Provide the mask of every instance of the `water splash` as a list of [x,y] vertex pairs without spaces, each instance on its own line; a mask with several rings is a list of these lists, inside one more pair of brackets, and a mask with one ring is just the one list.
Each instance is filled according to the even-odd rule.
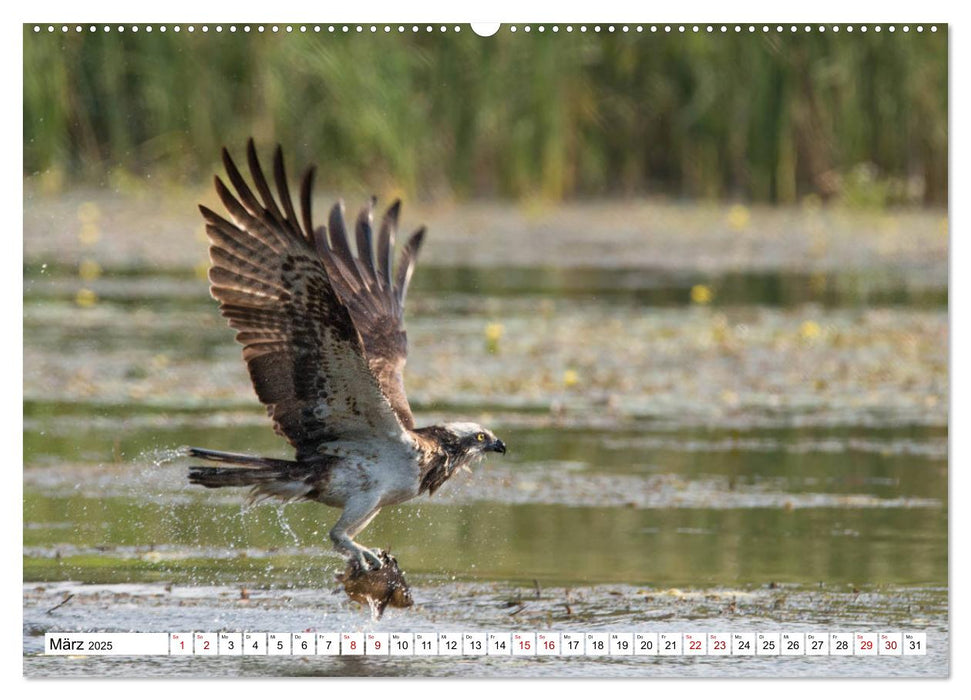
[[189,446],[174,447],[158,448],[141,452],[136,459],[138,461],[150,460],[155,467],[160,467],[189,456]]
[[285,504],[279,504],[275,508],[279,524],[282,530],[291,540],[295,546],[299,546],[300,542],[299,538],[290,525],[285,512]]

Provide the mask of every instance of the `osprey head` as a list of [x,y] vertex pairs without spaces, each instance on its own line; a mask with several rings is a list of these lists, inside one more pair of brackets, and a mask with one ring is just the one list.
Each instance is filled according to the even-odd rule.
[[454,437],[458,447],[464,451],[470,456],[480,456],[488,452],[496,452],[504,454],[506,450],[505,444],[490,431],[479,424],[468,422],[452,422],[444,424],[444,428]]
[[449,478],[458,470],[470,471],[468,466],[484,457],[489,452],[506,453],[506,445],[491,432],[479,424],[468,422],[453,422],[415,429],[415,432],[431,442],[432,446],[427,453],[429,459],[423,469],[419,493],[428,492],[432,494]]

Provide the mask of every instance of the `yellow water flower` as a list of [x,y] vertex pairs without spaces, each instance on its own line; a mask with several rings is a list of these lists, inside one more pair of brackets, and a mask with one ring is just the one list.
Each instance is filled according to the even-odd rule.
[[102,273],[102,269],[98,262],[92,259],[84,259],[79,263],[78,270],[78,274],[81,279],[85,281],[91,281],[100,277]]
[[75,299],[77,305],[83,308],[89,308],[93,306],[97,303],[97,296],[91,289],[83,288],[77,292]]
[[88,201],[80,204],[77,211],[78,220],[83,224],[92,224],[99,220],[100,216],[100,210],[98,206],[95,202]]
[[690,297],[692,302],[700,305],[709,304],[712,300],[714,295],[712,289],[706,285],[700,284],[693,286],[690,292]]
[[100,231],[96,225],[92,223],[85,223],[82,226],[78,234],[78,239],[81,244],[85,246],[92,246],[100,240]]
[[740,231],[747,227],[751,219],[750,210],[745,206],[740,204],[736,204],[729,208],[727,216],[727,222],[731,230]]
[[565,387],[570,388],[577,385],[579,383],[580,379],[579,375],[577,371],[572,369],[567,369],[563,375],[563,383]]
[[497,341],[502,337],[504,330],[502,323],[488,323],[485,329],[485,334],[488,341]]
[[814,339],[820,336],[822,331],[820,326],[816,321],[808,320],[802,323],[799,331],[801,336],[805,339]]
[[486,325],[485,330],[486,345],[488,352],[495,354],[499,352],[499,342],[504,332],[504,328],[502,324],[495,322]]

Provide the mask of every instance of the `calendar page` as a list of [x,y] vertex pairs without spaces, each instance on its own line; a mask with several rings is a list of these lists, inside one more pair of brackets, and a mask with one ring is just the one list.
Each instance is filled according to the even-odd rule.
[[29,678],[104,677],[856,678],[947,677],[950,671],[948,560],[949,290],[948,27],[947,23],[724,22],[417,22],[404,7],[382,21],[344,22],[321,5],[303,22],[90,23],[26,21],[23,42],[23,674]]

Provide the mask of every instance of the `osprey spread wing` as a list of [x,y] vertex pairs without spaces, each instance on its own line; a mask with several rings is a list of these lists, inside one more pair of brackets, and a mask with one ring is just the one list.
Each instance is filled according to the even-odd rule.
[[405,297],[425,230],[415,232],[402,248],[396,269],[392,263],[400,203],[396,202],[383,214],[375,242],[371,201],[355,221],[353,252],[340,202],[330,210],[327,226],[314,227],[310,203],[314,169],[308,170],[301,183],[299,219],[289,192],[281,149],[276,150],[273,165],[274,196],[251,139],[246,150],[252,189],[224,148],[223,162],[235,194],[216,176],[214,185],[230,219],[200,205],[211,244],[210,290],[237,335],[255,390],[277,429],[297,449],[293,461],[192,448],[192,455],[234,467],[190,467],[190,482],[210,487],[250,486],[252,498],[312,500],[344,509],[330,535],[337,549],[367,565],[381,566],[379,555],[352,540],[384,506],[405,501],[427,491],[432,494],[450,475],[490,451],[505,452],[505,445],[488,430],[474,423],[460,422],[417,428],[404,390],[403,373],[408,346],[402,317]]

